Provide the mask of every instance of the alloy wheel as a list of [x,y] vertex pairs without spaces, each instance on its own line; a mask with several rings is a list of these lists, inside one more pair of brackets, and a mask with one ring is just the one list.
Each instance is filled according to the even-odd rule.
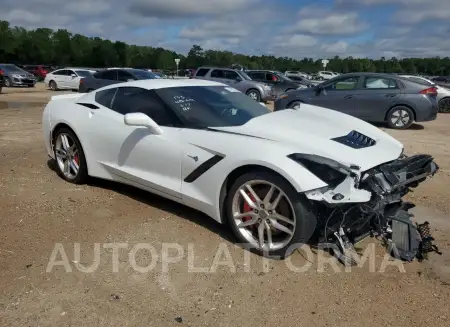
[[281,249],[288,245],[292,239],[295,231],[296,223],[295,211],[291,202],[285,193],[278,187],[272,183],[264,180],[252,180],[241,185],[235,193],[232,200],[232,220],[241,236],[249,243],[253,246],[262,251],[273,251]]
[[406,110],[399,109],[399,110],[394,111],[391,115],[390,119],[392,124],[395,126],[400,128],[406,126],[409,122],[411,118],[409,114]]
[[79,154],[77,146],[75,142],[69,135],[65,133],[60,133],[57,137],[55,144],[55,154],[58,166],[62,174],[67,178],[71,180],[75,179],[77,177],[79,170]]
[[250,92],[248,95],[248,96],[256,101],[258,100],[258,94],[257,96],[256,92]]

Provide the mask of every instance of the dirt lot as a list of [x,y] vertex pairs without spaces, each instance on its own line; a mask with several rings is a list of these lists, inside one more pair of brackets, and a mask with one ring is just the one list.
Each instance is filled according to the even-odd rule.
[[[53,94],[40,85],[33,89],[5,89],[0,100],[0,326],[173,326],[177,325],[200,326],[366,326],[448,326],[450,289],[450,191],[450,148],[446,142],[450,137],[450,115],[440,115],[435,122],[418,125],[407,131],[387,131],[404,142],[408,154],[424,152],[434,155],[441,169],[437,176],[423,184],[411,197],[417,205],[417,219],[432,221],[434,235],[444,255],[430,254],[430,260],[403,265],[407,272],[400,272],[397,265],[388,267],[385,272],[379,272],[386,251],[376,242],[376,272],[371,272],[368,265],[345,272],[341,265],[337,273],[330,264],[321,270],[315,259],[304,273],[288,269],[289,262],[299,268],[308,263],[303,252],[294,253],[290,262],[264,260],[232,245],[233,239],[226,229],[199,213],[153,195],[117,184],[93,180],[91,185],[75,186],[62,181],[49,167],[41,133],[41,113],[46,100]],[[165,272],[160,259],[151,271],[144,273],[130,269],[128,255],[133,245],[141,242],[151,244],[161,255],[161,243],[178,242],[185,250],[184,255]],[[236,273],[222,265],[213,273],[189,272],[188,244],[194,244],[194,267],[211,267],[220,244],[226,244],[236,265]],[[120,251],[118,272],[114,272],[111,250],[101,249],[100,265],[93,273],[85,273],[78,270],[75,261],[89,267],[94,259],[94,243],[127,243],[129,249]],[[46,273],[50,256],[57,243],[62,243],[72,271],[68,273],[61,265]],[[141,251],[135,256],[139,265],[144,266],[152,260],[148,253]],[[74,243],[81,243],[81,259],[75,256]],[[246,264],[244,254],[250,255]]]

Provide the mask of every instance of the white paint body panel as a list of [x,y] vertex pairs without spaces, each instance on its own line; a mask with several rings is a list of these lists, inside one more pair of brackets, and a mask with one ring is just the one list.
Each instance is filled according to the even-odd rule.
[[[299,110],[285,110],[264,115],[253,119],[243,126],[218,128],[214,131],[166,127],[162,127],[162,135],[152,135],[147,127],[125,126],[123,116],[94,102],[96,92],[86,93],[54,96],[45,108],[42,121],[44,138],[49,156],[54,157],[50,136],[55,127],[60,124],[66,124],[77,134],[84,151],[90,176],[126,183],[182,203],[201,211],[218,221],[222,221],[219,202],[222,187],[228,175],[237,168],[248,165],[258,165],[273,170],[286,178],[298,192],[311,191],[328,185],[300,165],[286,156],[293,153],[304,153],[320,155],[347,164],[359,165],[362,171],[398,158],[403,150],[402,144],[377,128],[353,117],[330,110],[305,104]],[[120,84],[152,89],[180,86],[203,86],[224,84],[202,80],[166,80],[162,79],[131,82]],[[356,150],[329,139],[345,135],[354,129],[376,140],[377,144],[368,148]],[[189,183],[183,181],[193,170],[217,154],[225,157],[193,182]],[[94,103],[101,109],[91,109],[75,103]],[[98,90],[117,87],[112,85]]]

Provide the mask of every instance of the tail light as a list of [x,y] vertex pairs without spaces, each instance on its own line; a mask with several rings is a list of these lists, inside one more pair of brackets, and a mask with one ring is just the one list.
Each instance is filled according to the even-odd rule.
[[425,89],[419,92],[420,94],[431,95],[437,96],[438,92],[438,91],[436,87],[431,87],[426,89]]
[[81,78],[79,82],[80,85],[84,83],[84,78]]
[[4,71],[0,69],[0,76],[4,75]]

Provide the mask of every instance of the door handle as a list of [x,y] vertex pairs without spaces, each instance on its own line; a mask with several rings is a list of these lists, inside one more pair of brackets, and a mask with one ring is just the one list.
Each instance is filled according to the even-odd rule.
[[353,95],[348,95],[344,96],[344,99],[349,99],[353,98]]

